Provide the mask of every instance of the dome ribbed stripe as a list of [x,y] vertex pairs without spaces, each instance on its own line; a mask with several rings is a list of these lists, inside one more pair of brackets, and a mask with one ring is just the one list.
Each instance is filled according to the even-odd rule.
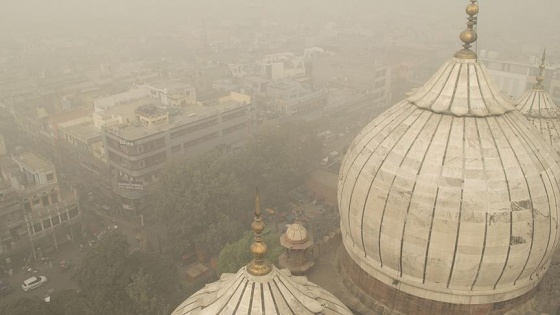
[[[401,238],[400,252],[399,263],[400,276],[403,276],[402,257],[403,257],[407,223],[411,208],[415,195],[414,196],[417,181],[414,182],[406,212],[406,218],[404,222],[403,227]],[[433,139],[436,133],[442,118],[440,115],[431,115],[426,123],[427,125],[432,119],[437,121],[437,122],[432,130],[423,128],[422,130],[429,134],[431,133],[431,141],[427,145],[424,151],[420,165],[416,173],[417,178],[419,176],[422,170],[422,166],[424,165],[425,159],[430,148],[433,142]],[[405,156],[403,160],[404,161],[410,152],[414,145],[412,145]],[[414,141],[416,141],[421,133],[418,133]],[[413,152],[418,152],[417,150]]]
[[[514,222],[513,209],[510,208],[510,244],[508,248],[508,254],[499,278],[494,287],[495,288],[499,285],[507,266],[510,259],[513,244],[511,238],[518,235],[513,235],[513,228]],[[524,168],[524,165],[522,164],[518,155],[518,151],[512,149],[512,152],[518,164],[520,170],[523,175],[523,178],[525,182],[525,186],[529,199],[532,203],[531,191]],[[509,145],[509,147],[514,148],[510,139],[507,134],[504,130],[504,126],[498,122],[498,125],[506,140]],[[534,233],[534,216],[532,216],[533,224],[531,227],[531,233]],[[516,138],[520,136],[514,132],[513,133]],[[510,198],[510,202],[518,201]],[[525,150],[524,145],[519,147]],[[531,248],[533,241],[533,237],[531,240]],[[510,127],[510,131],[513,131],[510,126],[506,127]],[[507,123],[503,124],[507,126]],[[533,206],[531,203],[531,209]],[[530,253],[528,253],[529,258]],[[520,278],[518,276],[516,279]]]
[[[543,163],[540,158],[540,154],[538,154],[539,149],[539,145],[535,144],[533,138],[529,137],[524,137],[525,141],[530,144],[534,154],[539,160],[539,162],[545,171],[547,169]],[[541,178],[545,191],[547,191],[547,200],[549,200],[549,211],[548,213],[549,217],[550,229],[549,233],[552,233],[553,209],[550,208],[550,202],[549,198],[548,189],[546,183],[542,178],[543,174],[541,172]],[[513,116],[508,118],[511,125],[516,126],[520,123],[520,119],[517,119],[518,117]],[[550,238],[549,236],[547,243],[541,262],[538,266],[541,266],[544,259],[547,255],[550,243]],[[553,187],[554,187],[551,176],[550,172],[546,172],[547,182]],[[554,239],[557,239],[558,232],[558,228],[555,229],[555,235]],[[511,121],[512,118],[516,118],[516,120],[517,124]],[[556,198],[553,199],[555,200],[554,204],[558,205],[556,202]],[[552,248],[557,247],[554,243]],[[552,251],[549,255],[553,255]],[[555,197],[557,195],[551,194]],[[537,271],[540,267],[536,269]],[[518,277],[516,281],[520,278]]]
[[[484,230],[484,234],[481,254],[476,273],[475,277],[471,285],[471,291],[476,284],[479,275],[487,244],[488,224],[488,212],[485,213]],[[481,157],[483,169],[484,179],[486,183],[488,181],[487,174],[486,155],[485,157],[484,150],[482,140],[480,133],[479,121],[483,122],[479,119],[475,119],[474,121],[476,128],[477,135],[477,139],[479,144],[479,156]],[[487,188],[485,191],[485,199],[488,199]]]

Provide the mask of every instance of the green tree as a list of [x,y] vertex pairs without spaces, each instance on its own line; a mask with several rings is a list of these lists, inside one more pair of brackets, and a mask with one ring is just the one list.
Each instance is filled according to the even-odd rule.
[[131,302],[123,289],[130,282],[131,272],[126,265],[126,261],[129,246],[125,236],[115,231],[112,231],[103,237],[91,250],[87,252],[75,276],[84,292],[92,301],[98,313],[102,313],[115,314],[120,312],[122,314],[130,314],[130,308]]
[[151,284],[151,289],[153,289],[154,294],[157,294],[163,297],[171,297],[177,292],[177,288],[179,285],[179,281],[177,277],[177,270],[172,260],[168,257],[159,255],[152,253],[139,251],[130,254],[127,260],[127,266],[133,273],[140,273],[140,271],[152,277],[153,281]]
[[131,281],[125,289],[126,292],[137,308],[138,314],[155,315],[170,314],[170,304],[162,297],[156,291],[154,287],[156,282],[151,274],[146,273],[141,269],[137,273],[132,274]]
[[255,186],[259,186],[263,208],[270,207],[281,208],[287,204],[289,191],[302,184],[310,164],[319,157],[321,144],[315,139],[315,130],[304,122],[291,122],[284,126],[265,129],[248,144],[245,149],[232,153],[225,153],[219,150],[170,164],[162,175],[159,189],[152,200],[152,207],[161,224],[167,228],[166,243],[171,244],[170,249],[175,257],[180,257],[184,250],[194,244],[205,249],[211,254],[217,254],[231,240],[240,238],[247,223],[251,221],[251,211],[254,207],[253,194]]
[[129,248],[126,237],[116,231],[112,231],[101,239],[101,240],[93,249],[88,252],[76,274],[84,295],[91,301],[96,314],[160,314],[168,313],[170,304],[175,301],[178,286],[177,273],[175,267],[170,259],[152,253],[136,252],[129,254],[128,249]]
[[308,170],[312,163],[320,158],[321,150],[321,143],[315,139],[315,130],[305,122],[299,121],[294,121],[278,127],[269,127],[265,129],[247,145],[247,149],[236,157],[236,162],[232,163],[238,177],[246,186],[251,187],[258,185],[261,192],[262,199],[266,201],[267,206],[281,208],[288,202],[288,192],[302,184]]
[[193,242],[198,246],[208,249],[211,253],[215,253],[230,239],[239,237],[240,232],[226,228],[231,224],[250,217],[250,213],[246,210],[250,200],[229,166],[227,156],[216,151],[177,163],[172,164],[161,178],[161,187],[154,200],[154,208],[167,232],[167,242],[174,245],[173,251],[178,256]]

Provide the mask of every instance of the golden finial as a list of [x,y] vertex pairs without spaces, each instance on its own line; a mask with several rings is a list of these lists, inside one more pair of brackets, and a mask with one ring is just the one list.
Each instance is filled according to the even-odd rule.
[[465,12],[469,15],[467,24],[467,28],[460,34],[460,38],[463,43],[463,49],[455,53],[454,57],[464,59],[476,59],[477,57],[476,53],[470,49],[472,44],[477,40],[477,34],[473,27],[477,24],[477,16],[479,9],[477,0],[470,0],[471,2],[466,8]]
[[543,89],[542,83],[544,80],[545,61],[546,59],[546,48],[545,48],[542,55],[541,62],[539,66],[539,74],[536,78],[537,83],[534,86],[534,88],[539,89]]
[[270,263],[264,259],[264,255],[266,254],[267,250],[267,245],[262,242],[262,232],[264,231],[265,225],[261,218],[260,201],[259,192],[257,187],[255,198],[255,215],[254,220],[251,226],[254,234],[254,242],[251,246],[251,251],[253,256],[253,260],[247,265],[247,270],[251,275],[258,276],[262,276],[267,274],[273,269]]

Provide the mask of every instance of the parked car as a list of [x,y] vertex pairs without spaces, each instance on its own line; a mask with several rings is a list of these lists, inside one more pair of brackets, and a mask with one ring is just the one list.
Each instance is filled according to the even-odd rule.
[[22,289],[27,292],[28,291],[39,287],[46,283],[47,283],[47,278],[44,276],[33,276],[33,277],[26,279],[22,284]]

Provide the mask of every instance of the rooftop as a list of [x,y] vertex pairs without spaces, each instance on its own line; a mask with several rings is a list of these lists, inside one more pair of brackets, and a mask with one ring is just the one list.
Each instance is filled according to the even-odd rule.
[[205,106],[193,104],[182,106],[180,110],[169,116],[169,121],[159,123],[151,127],[147,127],[138,122],[135,116],[135,110],[142,105],[152,104],[157,106],[164,107],[158,100],[150,97],[146,97],[135,101],[117,105],[108,110],[106,114],[113,114],[122,116],[125,123],[113,126],[107,127],[107,131],[124,139],[130,140],[134,140],[166,130],[177,126],[194,122],[219,113],[243,106],[244,104],[231,100],[226,100],[211,106]]
[[86,123],[88,124],[82,124],[71,126],[67,128],[65,128],[68,133],[69,133],[76,138],[84,142],[88,142],[88,140],[91,140],[101,136],[102,134],[101,130],[97,128],[91,123]]
[[49,161],[42,157],[37,154],[30,151],[23,151],[14,156],[13,159],[27,168],[35,171],[46,168],[54,168],[54,165]]

